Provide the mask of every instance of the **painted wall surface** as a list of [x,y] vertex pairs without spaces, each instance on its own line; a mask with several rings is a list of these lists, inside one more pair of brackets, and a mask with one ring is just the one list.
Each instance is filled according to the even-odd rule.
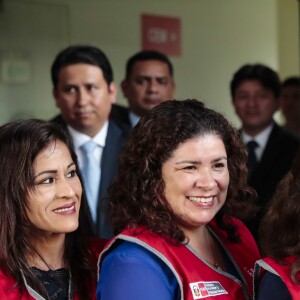
[[292,75],[300,75],[300,54],[299,50],[300,40],[300,24],[299,20],[300,14],[300,0],[278,0],[278,37],[279,35],[278,47],[280,55],[279,56],[279,66],[280,74],[282,79]]
[[[3,8],[0,12],[0,62],[12,61],[12,74],[8,74],[8,82],[0,78],[0,97],[1,103],[0,124],[18,117],[35,117],[47,119],[58,113],[52,96],[49,70],[54,57],[59,50],[71,44],[86,43],[100,47],[109,57],[115,73],[115,81],[119,85],[124,75],[125,64],[128,57],[141,49],[140,18],[143,13],[181,18],[182,30],[182,55],[178,57],[171,57],[175,71],[175,79],[177,86],[176,99],[196,98],[203,100],[207,106],[225,114],[233,123],[239,126],[239,122],[232,108],[229,92],[229,85],[233,72],[243,64],[258,62],[264,63],[277,70],[282,66],[284,74],[287,74],[290,67],[296,59],[291,56],[291,62],[280,59],[280,50],[286,53],[280,46],[279,27],[287,15],[282,13],[279,20],[278,8],[285,9],[284,3],[296,0],[167,0],[113,0],[4,0]],[[127,104],[119,88],[118,103]],[[293,54],[300,50],[293,43]],[[21,83],[15,81],[22,76],[25,82]],[[19,64],[20,58],[27,68]],[[297,10],[292,17],[297,19]]]

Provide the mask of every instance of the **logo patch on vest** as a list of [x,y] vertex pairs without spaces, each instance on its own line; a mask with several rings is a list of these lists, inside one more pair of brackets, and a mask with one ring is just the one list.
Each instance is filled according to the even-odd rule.
[[190,287],[192,291],[193,297],[193,299],[202,299],[208,297],[216,296],[224,294],[228,294],[228,293],[218,281],[205,282],[201,281],[202,282],[189,283]]

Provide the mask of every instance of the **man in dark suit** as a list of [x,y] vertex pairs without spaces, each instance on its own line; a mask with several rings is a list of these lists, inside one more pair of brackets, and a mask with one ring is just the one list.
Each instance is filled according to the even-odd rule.
[[242,123],[241,135],[244,143],[248,149],[248,155],[249,177],[248,182],[256,191],[258,195],[258,205],[260,210],[255,218],[248,223],[249,227],[256,239],[258,238],[258,229],[261,217],[267,204],[275,193],[277,184],[289,170],[291,167],[293,159],[299,146],[299,140],[295,137],[284,130],[274,122],[273,116],[279,106],[280,86],[280,81],[276,72],[267,66],[260,64],[246,64],[236,71],[230,84],[232,100],[235,110]]
[[108,202],[108,188],[117,171],[119,153],[127,138],[131,128],[124,125],[117,124],[109,118],[112,104],[116,102],[116,87],[113,80],[113,72],[110,63],[105,55],[100,49],[91,46],[79,45],[69,47],[61,51],[56,57],[51,68],[51,74],[53,86],[53,94],[61,114],[52,120],[67,129],[72,137],[80,168],[83,175],[85,189],[96,235],[103,238],[110,238],[113,234],[109,223]]
[[140,51],[128,59],[126,66],[126,71],[125,78],[121,85],[124,97],[128,99],[129,108],[115,104],[113,104],[110,118],[119,122],[123,122],[131,126],[135,126],[141,116],[143,116],[147,111],[166,100],[172,100],[175,90],[175,84],[173,78],[173,67],[171,62],[167,56],[159,52],[158,51],[146,51]]

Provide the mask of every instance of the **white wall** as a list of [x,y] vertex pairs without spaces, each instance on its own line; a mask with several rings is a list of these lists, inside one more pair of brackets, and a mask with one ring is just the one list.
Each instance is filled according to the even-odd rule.
[[[1,101],[0,118],[0,123],[8,121],[12,119],[31,117],[48,118],[53,115],[56,110],[52,99],[49,70],[52,61],[54,56],[58,50],[68,44],[70,35],[67,24],[69,17],[68,11],[68,6],[47,4],[42,1],[5,1],[3,11],[0,11],[0,97]],[[25,70],[20,67],[20,61],[28,66]],[[20,83],[18,82],[19,78],[22,74],[25,79]],[[10,67],[8,69],[4,68],[7,63]]]
[[300,22],[299,18],[300,14],[300,0],[278,0],[278,33],[279,39],[278,44],[279,54],[279,65],[281,78],[283,79],[286,77],[293,75],[300,75],[299,69],[300,67],[300,53],[299,49],[300,43]]
[[[123,79],[125,63],[128,57],[141,49],[140,28],[140,15],[144,13],[180,17],[182,24],[182,55],[178,57],[171,57],[175,70],[175,79],[177,84],[176,99],[195,98],[201,99],[210,107],[222,112],[235,124],[240,125],[231,106],[228,85],[234,71],[245,63],[262,62],[279,71],[279,66],[285,67],[285,73],[289,72],[284,61],[280,61],[279,17],[278,8],[284,9],[280,0],[162,0],[49,0],[5,0],[4,9],[0,14],[0,51],[4,49],[5,53],[14,52],[18,54],[25,53],[35,73],[27,83],[19,84],[7,84],[0,81],[0,91],[1,107],[5,102],[6,108],[0,110],[0,124],[17,115],[33,116],[47,119],[57,113],[51,91],[49,71],[51,63],[56,53],[68,44],[87,43],[95,45],[104,50],[110,59],[114,69],[116,84]],[[119,90],[118,102],[126,103]],[[22,29],[12,26],[17,19]],[[290,2],[297,8],[297,0],[284,0]],[[295,52],[299,54],[298,46],[294,44]],[[14,10],[20,13],[14,14]]]

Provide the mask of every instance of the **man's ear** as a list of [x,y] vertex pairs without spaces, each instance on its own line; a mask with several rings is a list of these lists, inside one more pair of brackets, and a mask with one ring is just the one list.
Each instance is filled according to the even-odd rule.
[[280,101],[280,97],[276,97],[278,98],[275,98],[276,103],[275,108],[275,112],[274,113],[280,109],[282,104],[281,99]]
[[109,91],[110,99],[112,104],[115,103],[116,103],[117,93],[117,88],[114,82],[111,82],[109,86]]
[[127,98],[128,83],[127,80],[123,80],[121,83],[121,88],[123,93],[123,97],[126,98]]

